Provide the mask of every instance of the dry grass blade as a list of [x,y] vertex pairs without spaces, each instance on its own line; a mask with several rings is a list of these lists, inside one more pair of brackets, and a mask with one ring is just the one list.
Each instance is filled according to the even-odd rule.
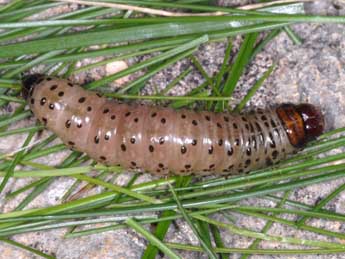
[[84,0],[57,0],[55,1],[61,2],[77,4],[81,4],[85,5],[103,7],[114,8],[122,10],[135,11],[148,14],[155,15],[171,17],[197,16],[218,16],[226,14],[225,12],[219,12],[221,11],[216,12],[194,13],[170,12],[168,11],[149,8],[130,5],[124,4],[110,3],[104,2],[82,1]]

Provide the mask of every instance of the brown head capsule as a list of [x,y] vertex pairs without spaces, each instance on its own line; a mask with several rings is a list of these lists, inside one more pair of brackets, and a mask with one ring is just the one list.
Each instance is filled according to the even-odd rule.
[[277,107],[276,111],[284,126],[290,142],[293,146],[298,147],[302,147],[308,142],[315,139],[323,133],[324,129],[324,118],[319,108],[307,103],[296,105],[290,103],[286,103],[281,105]]

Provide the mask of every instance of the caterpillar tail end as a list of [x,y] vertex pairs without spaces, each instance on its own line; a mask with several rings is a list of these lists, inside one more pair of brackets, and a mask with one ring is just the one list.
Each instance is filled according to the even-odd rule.
[[284,103],[277,107],[276,111],[284,126],[290,142],[292,145],[298,148],[305,146],[305,144],[315,139],[321,135],[324,131],[324,117],[322,113],[320,108],[311,104],[305,103],[300,104],[296,105],[289,103]]
[[41,82],[44,78],[44,75],[40,74],[30,74],[22,77],[22,96],[26,101],[30,95],[31,96],[33,90],[35,86]]

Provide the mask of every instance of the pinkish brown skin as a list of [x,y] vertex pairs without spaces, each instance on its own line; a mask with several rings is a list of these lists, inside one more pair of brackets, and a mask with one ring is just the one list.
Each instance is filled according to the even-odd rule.
[[[197,174],[201,175],[218,174],[233,174],[246,172],[278,162],[296,150],[290,143],[283,125],[274,108],[244,115],[224,113],[198,112],[183,109],[178,111],[168,108],[134,104],[130,105],[109,100],[68,81],[63,79],[44,77],[37,81],[35,86],[27,97],[31,109],[37,118],[61,138],[63,142],[71,148],[86,153],[92,158],[99,162],[109,165],[120,165],[125,168],[148,172],[159,175],[174,174],[180,175]],[[30,83],[24,84],[25,88]]]

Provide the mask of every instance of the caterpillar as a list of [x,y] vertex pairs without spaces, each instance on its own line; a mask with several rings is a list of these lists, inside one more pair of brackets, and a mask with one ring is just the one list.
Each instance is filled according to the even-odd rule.
[[168,108],[137,104],[128,104],[108,99],[95,92],[86,90],[68,80],[50,77],[39,74],[32,74],[22,78],[22,97],[27,100],[33,114],[50,130],[57,134],[66,145],[75,150],[85,152],[88,156],[101,163],[108,165],[118,165],[125,168],[160,175],[174,174],[179,175],[186,175],[190,174],[207,175],[213,174],[226,175],[246,172],[274,164],[284,159],[290,154],[299,150],[308,142],[317,138],[324,131],[324,118],[319,108],[307,103],[297,104],[285,103],[269,109],[250,112],[246,114],[214,113],[206,111],[197,112],[185,109],[175,110]]

